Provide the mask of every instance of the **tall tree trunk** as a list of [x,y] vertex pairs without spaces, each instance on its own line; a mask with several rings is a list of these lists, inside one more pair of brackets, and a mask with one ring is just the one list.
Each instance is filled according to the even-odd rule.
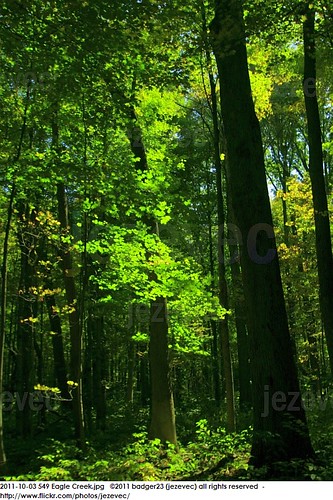
[[247,242],[247,248],[242,248],[241,257],[249,334],[253,389],[254,421],[254,435],[252,447],[253,463],[258,466],[271,463],[275,460],[287,460],[293,457],[305,457],[313,453],[309,437],[304,409],[302,405],[296,366],[293,357],[272,222],[272,218],[265,174],[264,158],[259,123],[254,110],[247,63],[246,42],[241,0],[216,0],[215,17],[211,25],[213,46],[219,72],[221,93],[221,106],[227,154],[228,182],[235,218],[243,240]]
[[134,395],[135,373],[135,346],[133,341],[129,338],[127,345],[128,367],[127,373],[126,390],[126,400],[129,405],[133,405],[134,399]]
[[18,209],[20,221],[19,234],[19,239],[21,258],[21,272],[18,296],[18,327],[17,331],[18,341],[17,372],[17,390],[18,396],[16,418],[17,416],[17,431],[19,435],[25,438],[30,437],[32,433],[32,409],[31,405],[34,386],[34,324],[35,314],[34,307],[36,298],[31,292],[31,288],[35,285],[33,256],[36,243],[32,228],[30,224],[34,222],[35,213],[27,206],[20,204]]
[[[150,335],[149,352],[151,387],[151,421],[149,435],[152,438],[156,438],[176,444],[176,436],[175,415],[172,388],[171,387],[168,345],[168,321],[167,302],[165,297],[158,297],[150,302]],[[148,166],[145,148],[143,142],[142,131],[138,126],[135,111],[132,107],[130,111],[131,125],[128,129],[128,135],[132,151],[137,160],[136,164],[139,171],[143,172],[148,170]],[[159,236],[159,229],[158,224],[153,218],[148,216],[144,220],[151,233]],[[150,276],[150,280],[156,280],[157,278],[154,272]]]
[[3,406],[2,401],[4,369],[4,349],[5,345],[6,323],[7,293],[7,275],[8,271],[7,267],[8,255],[8,248],[12,217],[15,194],[15,183],[11,189],[9,203],[7,213],[7,217],[3,247],[3,254],[1,272],[1,302],[0,304],[1,308],[0,312],[1,316],[0,321],[0,472],[3,471],[6,465],[6,456],[3,439]]
[[[80,447],[84,447],[84,420],[82,396],[82,332],[80,324],[80,319],[77,302],[77,297],[75,280],[71,254],[69,248],[65,248],[61,247],[60,253],[67,303],[70,309],[69,316],[70,340],[70,375],[71,381],[77,384],[73,392],[73,412],[75,433],[75,437]],[[61,227],[66,234],[69,229],[68,206],[64,183],[58,183],[57,188],[58,216]]]
[[[1,271],[1,290],[0,313],[0,471],[5,470],[6,464],[6,457],[3,439],[3,409],[2,400],[3,384],[4,362],[4,353],[6,326],[7,291],[7,275],[8,271],[7,267],[8,261],[8,251],[9,239],[11,228],[11,224],[13,213],[14,203],[16,192],[16,184],[14,180],[11,187],[8,207],[3,246],[3,251]],[[22,149],[24,136],[26,131],[27,121],[27,114],[30,98],[30,89],[31,83],[28,82],[26,94],[26,101],[23,115],[23,119],[18,146],[14,160],[14,164],[19,161]]]
[[316,248],[319,284],[319,297],[321,314],[324,327],[330,363],[331,372],[333,376],[333,263],[329,216],[327,201],[323,168],[323,159],[320,118],[316,93],[316,60],[315,37],[315,11],[307,3],[306,10],[306,19],[303,24],[304,56],[304,77],[303,86],[307,120],[309,149],[309,171],[311,182],[314,211],[315,227]]
[[[211,320],[210,323],[212,335],[212,344],[211,348],[212,364],[212,368],[213,386],[214,398],[218,408],[221,402],[221,391],[220,364],[218,344],[218,331],[217,324],[216,320]],[[215,270],[214,251],[212,229],[212,220],[210,208],[211,207],[207,206],[208,222],[209,253],[209,262],[211,281],[211,289],[212,293],[215,293]],[[210,191],[211,187],[210,182],[210,176],[208,173],[207,180],[207,196],[209,201],[210,195]]]
[[[54,294],[45,294],[45,301],[47,309],[52,337],[51,335],[54,364],[54,371],[56,383],[61,392],[61,397],[65,400],[69,400],[70,396],[68,391],[67,378],[67,370],[64,350],[62,330],[60,317],[57,310]],[[45,285],[48,287],[49,283]]]
[[168,334],[167,309],[166,298],[159,297],[151,302],[150,341],[149,350],[149,354],[151,374],[151,392],[152,396],[151,403],[151,423],[149,432],[150,438],[156,438],[176,444],[176,435],[175,416],[173,399],[173,395],[171,390],[169,360],[168,351]]
[[[61,242],[59,252],[61,263],[65,290],[67,302],[69,309],[70,351],[70,381],[76,384],[73,390],[73,399],[72,404],[74,424],[74,432],[78,445],[83,449],[85,445],[85,440],[84,417],[82,393],[82,328],[78,306],[78,296],[76,288],[72,258],[69,245]],[[57,185],[57,195],[58,217],[63,234],[67,236],[70,232],[68,208],[68,201],[64,183],[60,181]],[[57,119],[58,108],[56,103],[53,108],[52,125],[52,146],[57,154],[59,147],[59,131]]]
[[[53,291],[54,285],[51,278],[50,273],[46,271],[44,290],[45,293],[44,298],[49,320],[50,330],[52,333],[51,337],[54,363],[54,376],[57,386],[61,392],[61,396],[64,401],[64,407],[67,408],[70,395],[68,391],[67,378],[67,368],[65,358],[61,320],[57,310],[55,295]],[[39,256],[39,260],[47,261],[47,254],[45,250],[45,244],[42,243],[38,250]]]
[[106,371],[106,351],[104,319],[98,310],[97,311],[89,310],[88,316],[87,329],[91,329],[92,353],[92,385],[93,403],[96,413],[96,428],[99,429],[104,430],[106,426],[106,415],[107,411],[106,406],[106,391],[105,387]]
[[[220,144],[221,140],[218,113],[216,86],[213,74],[211,70],[211,61],[210,50],[206,39],[206,56],[210,86],[211,98],[211,107],[213,127],[214,160],[216,172],[217,206],[218,232],[218,272],[219,294],[219,304],[228,311],[229,305],[228,291],[226,278],[225,257],[225,247],[222,239],[226,222],[222,185],[222,175],[221,152]],[[235,417],[234,387],[232,361],[230,347],[228,315],[218,324],[221,337],[221,348],[223,372],[225,381],[227,410],[227,428],[229,432],[235,431],[236,424]],[[207,35],[207,29],[205,13],[205,9],[202,4],[203,28],[205,39]]]
[[[249,341],[246,320],[246,307],[242,280],[242,276],[239,261],[239,253],[238,244],[235,248],[235,242],[228,238],[233,295],[235,318],[235,323],[237,335],[238,367],[239,395],[239,402],[241,410],[249,409],[252,405],[252,392],[250,366]],[[228,224],[234,224],[229,196],[228,197]]]

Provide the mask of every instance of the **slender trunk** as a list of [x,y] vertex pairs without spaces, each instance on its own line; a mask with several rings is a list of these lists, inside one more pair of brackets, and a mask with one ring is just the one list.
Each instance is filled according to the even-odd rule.
[[[34,349],[36,356],[37,364],[36,362],[37,381],[42,384],[44,379],[44,367],[43,352],[43,348],[42,333],[40,339],[40,344],[37,342],[36,335],[33,341],[34,343]],[[38,413],[38,425],[43,426],[46,424],[46,406],[43,398],[42,404]],[[37,316],[37,310],[35,315]],[[41,319],[41,324],[42,322],[42,317]],[[42,323],[41,325],[41,330],[42,328]]]
[[95,324],[93,340],[94,349],[93,362],[93,382],[94,404],[96,412],[96,428],[103,430],[106,428],[106,417],[107,413],[106,398],[106,390],[105,385],[106,373],[105,367],[106,363],[105,338],[105,334],[104,319],[102,315],[95,318]]
[[[57,386],[61,392],[61,396],[64,401],[64,407],[68,407],[68,400],[70,399],[70,395],[68,391],[67,378],[67,370],[65,357],[61,321],[57,308],[55,296],[53,290],[54,287],[50,276],[46,275],[44,283],[45,283],[44,288],[45,293],[44,298],[49,320],[50,330],[52,334],[51,336],[54,365],[54,376]],[[39,249],[39,259],[42,260],[47,261],[47,254],[45,250],[45,246],[42,244]]]
[[84,346],[85,344],[83,367],[83,374],[82,374],[84,393],[83,391],[83,396],[86,428],[88,433],[92,435],[93,429],[92,411],[93,405],[94,396],[93,387],[93,347],[94,325],[94,320],[89,310],[87,321],[87,329],[86,327]]
[[[8,259],[8,247],[14,203],[16,192],[16,185],[13,181],[11,188],[8,207],[3,246],[3,253],[1,271],[1,290],[0,313],[0,471],[5,469],[6,463],[6,457],[3,439],[3,407],[2,402],[3,384],[4,362],[4,353],[6,326],[7,291],[7,275],[8,271],[7,267]],[[14,163],[20,159],[24,136],[26,130],[27,118],[27,114],[30,97],[30,84],[28,83],[26,95],[26,102],[23,115],[23,120],[17,151],[14,159]]]
[[323,168],[323,159],[320,118],[316,93],[316,60],[315,37],[315,11],[307,4],[306,11],[306,19],[303,24],[304,54],[304,77],[303,86],[307,120],[309,149],[309,172],[311,181],[314,212],[316,248],[319,284],[319,298],[321,314],[324,327],[330,363],[331,372],[333,376],[333,263],[329,216]]
[[[75,436],[80,446],[84,448],[84,424],[82,394],[82,333],[80,325],[80,319],[77,302],[77,297],[75,279],[73,273],[73,267],[71,254],[69,248],[61,248],[60,253],[67,303],[70,310],[69,315],[70,341],[70,375],[71,381],[77,384],[73,392],[73,409]],[[68,204],[64,183],[58,183],[57,188],[58,217],[63,231],[67,232],[69,228],[68,211]]]
[[[217,323],[215,320],[211,320],[210,323],[212,335],[212,346],[211,350],[212,360],[212,366],[213,386],[214,398],[217,405],[219,408],[221,401],[221,392],[220,365],[219,361],[218,338],[218,332]],[[209,205],[207,208],[208,216],[208,227],[209,249],[209,263],[211,279],[212,283],[211,288],[212,293],[215,293],[215,282],[214,255],[213,246],[212,223],[212,219]],[[210,177],[208,174],[207,183],[207,195],[209,200],[210,194]]]
[[133,405],[134,399],[134,385],[135,381],[134,377],[135,371],[135,353],[134,344],[132,340],[129,340],[127,349],[128,357],[127,383],[126,396],[126,400],[129,405]]
[[218,339],[218,332],[217,323],[215,320],[211,320],[210,322],[212,334],[212,347],[211,352],[212,350],[213,372],[213,387],[214,397],[217,407],[219,407],[221,402],[221,393],[220,366],[219,362]]
[[[45,301],[47,309],[52,337],[51,335],[54,364],[54,371],[56,383],[61,392],[62,399],[66,400],[70,399],[67,382],[67,371],[64,351],[61,321],[57,310],[55,298],[53,294],[45,294]],[[50,284],[46,284],[47,288]]]
[[[215,16],[211,26],[213,46],[220,78],[221,108],[226,142],[228,182],[236,223],[247,247],[242,249],[241,258],[248,324],[253,387],[254,421],[254,435],[252,449],[252,461],[257,466],[294,457],[305,457],[313,453],[308,432],[295,363],[293,357],[272,222],[271,210],[265,174],[264,158],[259,123],[254,110],[247,62],[246,41],[241,0],[217,0]],[[283,405],[276,403],[276,394],[283,396]]]
[[32,436],[32,415],[31,400],[34,387],[34,336],[35,324],[34,326],[35,312],[34,308],[35,302],[35,298],[30,289],[35,285],[34,278],[35,274],[34,269],[34,251],[36,243],[30,223],[34,223],[34,212],[30,212],[30,208],[20,204],[18,209],[20,222],[19,235],[18,233],[21,257],[21,269],[20,284],[18,296],[18,327],[17,331],[18,341],[17,372],[17,389],[18,397],[16,417],[17,417],[17,433],[24,438]]
[[[249,343],[248,332],[246,322],[246,307],[239,258],[238,247],[235,254],[235,247],[229,239],[228,239],[233,295],[235,315],[235,323],[237,335],[238,369],[239,391],[239,399],[240,409],[244,410],[249,409],[252,405],[252,392],[251,381],[250,364]],[[228,223],[233,225],[232,209],[230,205],[228,195]]]
[[3,247],[3,257],[1,271],[1,276],[2,280],[1,285],[1,307],[0,330],[0,471],[5,467],[6,461],[6,457],[3,439],[3,410],[2,397],[3,389],[4,357],[5,336],[6,330],[6,319],[7,297],[7,277],[8,247],[13,209],[15,194],[15,185],[13,185],[11,190],[7,214],[7,217]]
[[[217,204],[218,234],[218,271],[219,293],[219,301],[221,306],[228,311],[229,305],[228,291],[226,278],[225,255],[225,249],[222,237],[226,221],[222,185],[222,170],[220,140],[221,140],[218,114],[216,87],[213,74],[210,69],[208,72],[209,77],[211,97],[211,106],[213,126],[214,160],[216,172]],[[219,330],[221,337],[221,348],[223,372],[225,381],[227,410],[227,428],[229,432],[235,431],[236,424],[235,417],[234,387],[232,361],[230,347],[229,330],[228,315],[219,323]],[[207,42],[206,47],[207,68],[211,68],[211,62],[210,51]],[[207,30],[204,7],[202,9],[204,35],[206,36]]]
[[[84,426],[84,418],[82,394],[82,331],[78,303],[78,296],[76,288],[72,258],[69,245],[61,242],[59,252],[60,257],[67,303],[69,309],[70,351],[70,381],[76,384],[73,390],[73,399],[72,404],[74,424],[74,432],[78,445],[83,449],[85,445]],[[70,231],[68,209],[68,201],[64,183],[60,181],[57,185],[57,195],[58,217],[63,234],[67,236]],[[57,106],[55,103],[51,122],[52,130],[52,146],[56,153],[59,147],[59,130],[57,120]]]

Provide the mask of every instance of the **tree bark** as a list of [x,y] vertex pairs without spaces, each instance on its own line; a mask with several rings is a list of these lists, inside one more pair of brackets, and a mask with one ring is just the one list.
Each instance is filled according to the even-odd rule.
[[[242,247],[241,258],[248,324],[253,387],[254,423],[254,435],[252,447],[252,462],[258,466],[295,457],[305,457],[313,453],[309,437],[304,409],[302,405],[296,366],[293,357],[273,228],[269,198],[265,175],[264,157],[259,123],[255,113],[249,78],[242,7],[240,0],[217,0],[215,16],[211,26],[213,47],[219,71],[221,95],[221,107],[227,151],[228,185],[237,226],[248,248]],[[277,404],[276,399],[279,395],[284,400],[283,404]]]
[[333,376],[333,263],[329,216],[323,168],[323,156],[320,118],[316,90],[316,59],[315,36],[315,11],[307,5],[306,10],[306,19],[303,24],[304,58],[304,77],[303,86],[307,120],[309,149],[309,172],[311,181],[314,212],[316,248],[318,270],[320,307],[329,357],[331,373]]

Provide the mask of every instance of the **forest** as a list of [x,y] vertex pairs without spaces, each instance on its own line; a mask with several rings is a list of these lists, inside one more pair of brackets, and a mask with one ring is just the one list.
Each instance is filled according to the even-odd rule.
[[333,2],[329,0],[111,0],[3,0],[0,9],[0,395],[0,473],[2,480],[131,480],[135,481],[212,480],[333,480],[333,273],[332,241],[333,201]]

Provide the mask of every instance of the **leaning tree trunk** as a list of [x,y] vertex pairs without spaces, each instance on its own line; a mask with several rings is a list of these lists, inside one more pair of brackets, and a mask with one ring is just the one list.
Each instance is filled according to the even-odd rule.
[[221,95],[221,107],[226,143],[228,184],[236,222],[246,246],[242,246],[241,258],[249,335],[253,390],[254,422],[254,435],[252,447],[253,464],[258,465],[269,464],[273,461],[307,456],[313,453],[309,437],[304,409],[302,405],[296,366],[293,357],[273,228],[269,197],[266,181],[263,150],[259,123],[255,113],[251,90],[247,63],[246,42],[241,0],[217,0],[215,16],[211,26],[213,46],[219,72]]
[[309,170],[311,182],[315,224],[315,233],[319,286],[319,296],[321,315],[324,327],[330,363],[331,372],[333,376],[333,263],[329,216],[323,168],[323,158],[320,117],[316,93],[316,60],[315,37],[315,11],[307,4],[306,13],[306,19],[303,24],[304,54],[304,77],[303,86],[307,120],[309,149]]

